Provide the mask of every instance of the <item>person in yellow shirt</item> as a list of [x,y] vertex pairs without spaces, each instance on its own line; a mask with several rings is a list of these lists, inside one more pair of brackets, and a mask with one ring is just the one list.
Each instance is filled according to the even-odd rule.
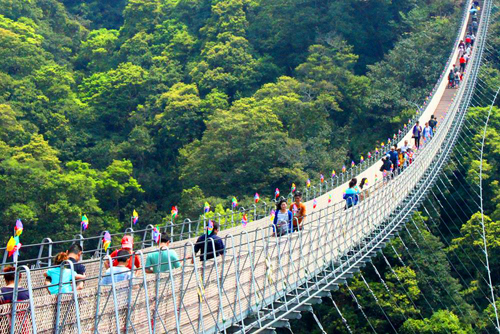
[[294,195],[294,201],[290,206],[290,211],[292,211],[294,219],[293,220],[293,224],[294,230],[298,230],[302,229],[302,226],[305,221],[306,211],[306,207],[304,203],[302,203],[302,195],[300,191],[296,191]]

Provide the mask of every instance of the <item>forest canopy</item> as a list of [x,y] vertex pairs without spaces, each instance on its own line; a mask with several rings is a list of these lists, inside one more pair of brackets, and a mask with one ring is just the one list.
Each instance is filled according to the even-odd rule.
[[15,218],[22,218],[29,230],[37,232],[23,235],[23,243],[38,242],[41,236],[50,235],[55,239],[72,236],[78,231],[80,214],[85,213],[92,218],[87,234],[96,235],[103,230],[122,231],[133,209],[141,212],[140,225],[161,224],[173,205],[178,205],[180,219],[200,215],[206,198],[227,208],[233,195],[243,203],[257,191],[265,195],[277,187],[286,188],[293,182],[300,184],[326,170],[337,169],[394,131],[414,110],[414,101],[422,101],[438,77],[451,45],[461,4],[451,0],[299,1],[261,0],[131,0],[108,1],[40,0],[22,1],[0,0],[0,182],[4,195],[0,199],[0,221],[4,222],[2,236],[5,241]]

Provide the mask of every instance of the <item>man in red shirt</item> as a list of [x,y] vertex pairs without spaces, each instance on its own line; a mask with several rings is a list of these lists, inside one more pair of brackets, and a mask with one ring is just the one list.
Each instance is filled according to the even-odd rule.
[[463,73],[465,70],[466,61],[464,56],[462,55],[459,60],[460,66],[460,71]]
[[[119,251],[124,250],[131,254],[133,253],[133,237],[128,235],[125,235],[122,239],[121,243],[122,247],[121,248],[116,250],[111,253],[111,257],[113,260],[113,266],[117,266],[118,262],[116,258],[118,254]],[[127,265],[126,266],[130,269],[132,269],[132,263],[136,269],[141,267],[140,259],[138,255],[135,255],[133,261],[131,256],[127,261]],[[105,267],[109,269],[109,262],[105,260]]]

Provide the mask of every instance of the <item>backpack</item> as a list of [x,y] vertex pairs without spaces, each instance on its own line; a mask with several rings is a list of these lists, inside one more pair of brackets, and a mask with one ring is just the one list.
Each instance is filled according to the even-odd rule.
[[293,232],[293,231],[290,227],[290,222],[294,215],[290,212],[288,212],[288,219],[286,220],[278,220],[277,217],[277,213],[275,217],[276,234],[278,236],[279,236],[287,234]]
[[437,121],[433,119],[429,121],[429,126],[430,124],[431,128],[434,128],[436,126],[437,122]]

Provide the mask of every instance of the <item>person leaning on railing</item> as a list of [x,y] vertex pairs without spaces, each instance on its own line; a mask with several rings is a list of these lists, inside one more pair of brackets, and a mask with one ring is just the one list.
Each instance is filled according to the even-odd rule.
[[[13,299],[15,283],[15,274],[16,268],[11,266],[6,266],[3,270],[3,274],[5,282],[5,286],[1,287],[0,290],[1,294],[0,295],[0,304],[12,303]],[[24,288],[18,287],[17,301],[29,300],[29,294],[28,290]],[[19,281],[21,278],[21,274],[19,274]]]
[[168,249],[171,240],[168,234],[165,233],[161,235],[159,249],[152,252],[147,255],[145,269],[147,273],[151,273],[166,272],[170,270],[170,267],[175,268],[179,268],[181,265],[177,253],[173,249]]

